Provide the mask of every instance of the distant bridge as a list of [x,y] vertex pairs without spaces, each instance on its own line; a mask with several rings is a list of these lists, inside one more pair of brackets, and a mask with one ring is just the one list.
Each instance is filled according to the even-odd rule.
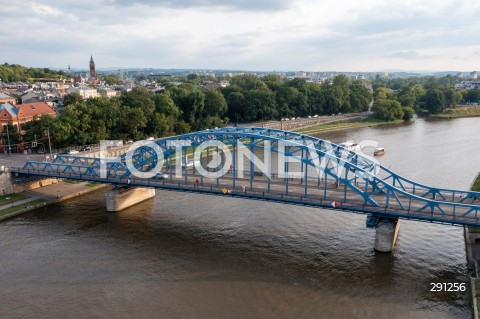
[[[102,183],[185,191],[262,200],[369,214],[367,226],[374,227],[381,218],[395,219],[399,218],[454,225],[480,226],[478,215],[480,208],[480,193],[476,192],[432,187],[409,180],[378,164],[372,158],[320,139],[303,134],[280,130],[263,128],[219,128],[160,139],[151,142],[163,152],[166,165],[166,178],[136,178],[125,162],[130,156],[136,170],[147,172],[157,165],[159,158],[153,148],[147,145],[127,152],[115,161],[106,163],[106,176],[101,176],[101,158],[62,155],[58,155],[53,162],[28,161],[22,168],[11,168],[12,172],[23,175],[74,179]],[[203,142],[218,141],[224,143],[233,154],[233,164],[222,177],[210,178],[199,175],[197,167],[186,165],[187,158]],[[284,164],[285,176],[279,175],[279,168],[272,169],[270,174],[263,174],[250,162],[244,165],[245,172],[242,178],[237,169],[238,142],[255,155],[263,154],[265,147],[277,156],[286,156],[299,162]],[[202,166],[206,165],[208,160],[214,158],[208,147],[200,156],[199,161]],[[175,168],[182,163],[182,177],[175,177]],[[291,177],[293,168],[300,172],[299,176]],[[176,152],[178,145],[183,145],[181,153]]]

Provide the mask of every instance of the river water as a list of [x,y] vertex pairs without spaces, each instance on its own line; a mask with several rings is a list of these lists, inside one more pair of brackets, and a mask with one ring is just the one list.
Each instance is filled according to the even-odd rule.
[[[467,282],[463,228],[402,220],[398,241],[392,255],[373,252],[374,230],[365,228],[365,215],[272,203],[157,190],[156,198],[119,213],[106,213],[104,190],[0,223],[0,318],[317,318],[470,318],[471,314],[467,292],[430,292],[430,282]],[[375,140],[387,150],[380,162],[403,175],[427,184],[466,189],[480,168],[480,117],[443,121],[429,121],[418,119],[408,124],[323,133],[318,135],[333,142]]]

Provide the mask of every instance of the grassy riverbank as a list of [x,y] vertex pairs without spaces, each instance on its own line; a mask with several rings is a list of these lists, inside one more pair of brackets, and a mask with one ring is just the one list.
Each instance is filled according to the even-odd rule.
[[472,185],[471,190],[473,191],[480,192],[480,173],[479,173],[476,178]]
[[16,193],[12,194],[0,196],[0,206],[19,201],[27,198],[30,197],[23,194]]
[[38,204],[43,203],[47,200],[43,199],[40,199],[40,198],[21,204],[12,206],[2,210],[0,210],[0,217],[10,213],[22,210],[29,207],[33,207]]
[[457,106],[457,107],[445,109],[443,113],[430,115],[430,117],[444,119],[449,119],[467,117],[480,117],[480,106]]
[[403,120],[399,120],[388,122],[371,116],[363,120],[354,122],[345,122],[328,124],[322,125],[318,125],[304,128],[300,128],[293,131],[307,134],[319,132],[324,131],[347,129],[354,128],[368,127],[373,126],[393,124],[396,124],[404,122]]

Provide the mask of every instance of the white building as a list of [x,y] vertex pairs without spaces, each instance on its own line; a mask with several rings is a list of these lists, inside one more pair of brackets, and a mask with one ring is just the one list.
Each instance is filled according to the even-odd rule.
[[87,87],[78,88],[72,87],[74,88],[69,88],[67,91],[68,94],[75,93],[77,93],[84,99],[99,97],[100,95],[95,88],[91,88]]

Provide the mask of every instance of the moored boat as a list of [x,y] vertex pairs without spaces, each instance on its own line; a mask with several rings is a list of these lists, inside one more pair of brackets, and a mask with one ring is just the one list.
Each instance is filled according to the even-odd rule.
[[376,148],[374,152],[374,155],[377,156],[384,155],[385,151],[385,149],[381,147],[380,148]]

